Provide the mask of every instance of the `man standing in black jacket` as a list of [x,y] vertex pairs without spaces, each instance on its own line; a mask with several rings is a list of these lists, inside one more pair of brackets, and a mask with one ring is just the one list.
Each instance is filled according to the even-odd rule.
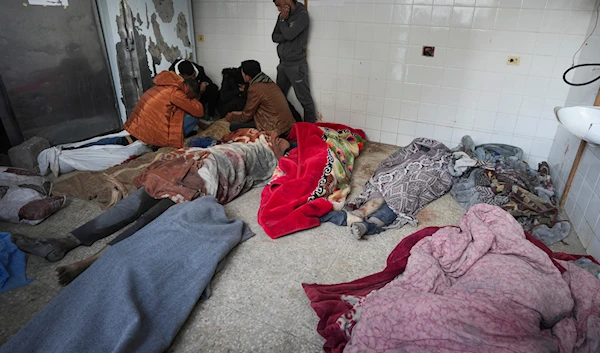
[[316,122],[316,112],[314,102],[311,95],[309,84],[309,75],[306,55],[306,51],[309,32],[309,16],[307,10],[303,4],[299,3],[295,0],[273,0],[280,13],[272,35],[273,42],[278,43],[277,50],[280,61],[277,70],[277,84],[286,96],[291,86],[293,87],[297,98],[303,107],[304,111],[304,121],[309,122]]

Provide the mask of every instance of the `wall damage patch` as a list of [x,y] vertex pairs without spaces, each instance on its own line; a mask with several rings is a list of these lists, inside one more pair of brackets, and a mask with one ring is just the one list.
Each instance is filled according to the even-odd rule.
[[151,54],[155,65],[159,65],[162,60],[160,54],[164,55],[165,59],[170,63],[174,61],[181,56],[181,50],[176,46],[169,46],[166,42],[161,32],[160,24],[158,23],[156,13],[151,14],[151,22],[154,34],[156,38],[156,43],[154,43],[150,37],[149,43],[148,50]]
[[148,5],[149,4],[145,3],[146,20],[146,29],[149,29],[150,27],[150,22],[148,10]]
[[191,47],[191,44],[188,33],[188,26],[186,18],[183,12],[180,12],[178,15],[176,29],[177,37],[182,40],[182,41],[187,48]]
[[170,23],[172,20],[174,16],[174,9],[173,0],[152,0],[155,6],[157,12],[161,20],[165,23]]

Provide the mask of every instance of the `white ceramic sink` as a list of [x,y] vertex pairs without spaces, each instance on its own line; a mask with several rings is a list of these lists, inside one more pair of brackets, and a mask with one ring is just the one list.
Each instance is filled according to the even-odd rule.
[[600,145],[600,107],[588,106],[577,106],[573,107],[556,107],[554,110],[558,121],[570,132],[576,136],[593,144]]

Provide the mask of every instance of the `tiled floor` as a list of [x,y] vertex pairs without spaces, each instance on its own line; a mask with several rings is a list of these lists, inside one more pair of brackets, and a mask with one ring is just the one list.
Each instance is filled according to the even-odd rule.
[[[302,290],[302,283],[336,283],[350,281],[383,269],[388,254],[402,238],[417,229],[409,226],[398,230],[390,230],[363,241],[354,240],[347,228],[328,224],[272,241],[257,224],[256,215],[260,200],[260,189],[254,189],[226,206],[229,216],[243,218],[257,235],[239,246],[229,255],[224,268],[213,280],[211,298],[198,304],[170,348],[170,352],[319,352],[324,341],[316,332],[317,318]],[[34,256],[28,258],[28,274],[38,278],[29,285],[0,295],[0,344],[7,340],[61,290],[54,278],[54,270],[58,265],[70,263],[86,257],[99,250],[111,237],[89,248],[81,247],[68,254],[66,258],[57,263],[50,263]],[[73,200],[68,207],[36,227],[0,224],[0,229],[34,235],[60,236],[101,212],[92,202]],[[456,224],[464,212],[450,195],[446,195],[428,206],[418,214],[420,228],[427,226]],[[369,144],[357,161],[353,184],[355,194],[382,159],[397,149],[394,145]],[[584,251],[576,237],[571,235],[561,250],[575,253]]]

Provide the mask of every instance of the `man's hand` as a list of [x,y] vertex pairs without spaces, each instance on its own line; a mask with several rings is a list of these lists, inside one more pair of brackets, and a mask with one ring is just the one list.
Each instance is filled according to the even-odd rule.
[[289,13],[290,15],[291,8],[289,5],[285,5],[280,12],[279,18],[283,20],[287,20],[289,17]]
[[242,84],[238,84],[238,87],[240,92],[244,92],[246,88],[246,85]]
[[235,112],[231,112],[226,115],[225,118],[227,121],[232,122],[234,120],[234,116],[240,116],[244,113],[240,111],[233,111]]
[[204,93],[208,85],[208,83],[206,82],[202,82],[200,85],[200,93]]

